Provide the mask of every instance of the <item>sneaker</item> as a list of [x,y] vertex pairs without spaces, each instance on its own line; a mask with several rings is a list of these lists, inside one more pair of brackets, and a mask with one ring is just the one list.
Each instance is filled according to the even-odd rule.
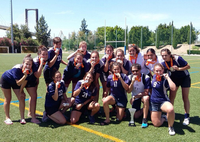
[[167,116],[163,114],[162,116],[161,114],[161,118],[164,118],[166,120],[163,122],[168,122],[167,117]]
[[144,119],[143,117],[141,128],[144,128],[148,127],[147,119]]
[[20,122],[22,124],[26,124],[26,123],[25,119],[21,119]]
[[144,128],[148,127],[148,123],[144,123],[144,121],[141,126],[141,128]]
[[94,124],[95,122],[95,117],[93,116],[89,116],[89,122],[90,124]]
[[173,127],[169,127],[169,131],[168,129],[169,135],[173,136],[171,135],[175,135],[175,132]]
[[189,118],[185,118],[183,122],[183,125],[189,125],[189,119],[191,118],[187,117]]
[[46,111],[43,112],[42,122],[47,122],[48,118],[49,119],[46,113]]
[[9,119],[7,119],[3,122],[8,125],[10,125],[14,123],[10,120],[12,119],[7,118]]

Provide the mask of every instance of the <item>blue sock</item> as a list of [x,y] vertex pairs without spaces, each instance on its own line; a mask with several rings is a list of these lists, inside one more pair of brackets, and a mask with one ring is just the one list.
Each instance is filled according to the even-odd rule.
[[186,113],[184,114],[185,118],[188,118],[190,116],[188,115],[190,114]]

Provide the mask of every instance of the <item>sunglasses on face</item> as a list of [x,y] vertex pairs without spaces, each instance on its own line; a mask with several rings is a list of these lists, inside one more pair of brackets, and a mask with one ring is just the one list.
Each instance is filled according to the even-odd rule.
[[132,70],[132,72],[138,72],[138,70]]

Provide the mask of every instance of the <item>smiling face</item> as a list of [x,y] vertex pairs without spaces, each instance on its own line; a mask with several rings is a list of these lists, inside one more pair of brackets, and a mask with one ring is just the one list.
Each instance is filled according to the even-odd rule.
[[55,49],[56,48],[61,48],[61,42],[57,42],[59,43],[53,43]]
[[48,58],[48,51],[41,51],[41,54],[39,56],[40,58],[44,58],[45,62]]
[[83,43],[78,47],[83,51],[83,53],[84,55],[87,50],[87,45]]
[[113,65],[112,72],[116,74],[116,73],[120,73],[120,71],[121,71],[119,66]]
[[134,47],[129,47],[128,51],[130,56],[136,56],[136,49],[135,51]]
[[164,69],[159,65],[155,65],[154,68],[154,73],[157,75],[162,75],[164,71]]
[[164,61],[170,61],[171,56],[166,52],[168,51],[163,51],[162,50],[161,55]]
[[60,82],[61,80],[61,73],[60,72],[56,72],[53,78],[55,82]]
[[94,53],[91,54],[91,61],[94,61],[96,63],[99,59],[99,58],[98,54],[94,52]]
[[116,54],[116,60],[122,60],[123,62],[124,57],[123,53],[120,51],[119,50]]
[[137,70],[139,69],[135,66],[132,66],[132,70],[131,70],[133,75],[140,76],[140,70]]
[[26,69],[31,70],[32,66],[32,61],[28,60],[25,60],[23,64],[23,68]]
[[106,48],[106,54],[110,56],[112,56],[113,52],[112,48]]
[[92,74],[88,73],[85,77],[84,80],[88,80],[88,84],[91,84],[93,82],[93,78]]
[[154,54],[150,51],[146,53],[148,54],[147,55],[148,59],[152,60],[156,60],[156,55]]
[[81,55],[77,55],[75,61],[76,59],[76,63],[82,63],[83,57]]

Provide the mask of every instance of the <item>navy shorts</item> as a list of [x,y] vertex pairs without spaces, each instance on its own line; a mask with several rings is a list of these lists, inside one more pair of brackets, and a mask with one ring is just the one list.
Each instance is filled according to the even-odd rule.
[[191,87],[191,79],[189,75],[187,76],[186,76],[182,78],[172,78],[172,80],[176,85],[176,87],[182,86],[180,87],[185,88]]
[[162,105],[166,102],[170,102],[168,101],[164,101],[160,103],[158,103],[150,102],[150,111],[163,111],[161,109]]
[[12,89],[10,88],[16,89],[20,89],[20,86],[17,85],[16,82],[13,82],[12,84],[6,80],[2,77],[1,76],[0,83],[0,87],[6,89]]
[[132,106],[132,108],[135,108],[136,110],[137,111],[141,109],[141,98],[137,98],[139,99],[134,100]]
[[77,110],[76,107],[77,104],[75,102],[72,108],[72,111],[78,111],[82,113],[84,113],[87,109],[89,105],[92,101],[89,102],[83,106],[80,110]]
[[59,111],[59,107],[61,106],[57,106],[47,107],[45,105],[45,108],[46,114],[50,116],[58,111]]
[[26,85],[25,88],[36,87],[39,83],[39,79],[35,79],[33,80],[29,80]]
[[53,72],[52,72],[48,69],[47,69],[43,71],[43,74],[46,84],[50,84],[53,80],[52,75],[53,77]]
[[127,98],[126,97],[122,98],[120,98],[114,97],[111,93],[111,95],[115,100],[116,103],[115,104],[119,107],[126,108],[127,104]]
[[104,72],[103,71],[100,75],[100,81],[103,82],[107,82],[107,78],[109,74],[108,74]]

